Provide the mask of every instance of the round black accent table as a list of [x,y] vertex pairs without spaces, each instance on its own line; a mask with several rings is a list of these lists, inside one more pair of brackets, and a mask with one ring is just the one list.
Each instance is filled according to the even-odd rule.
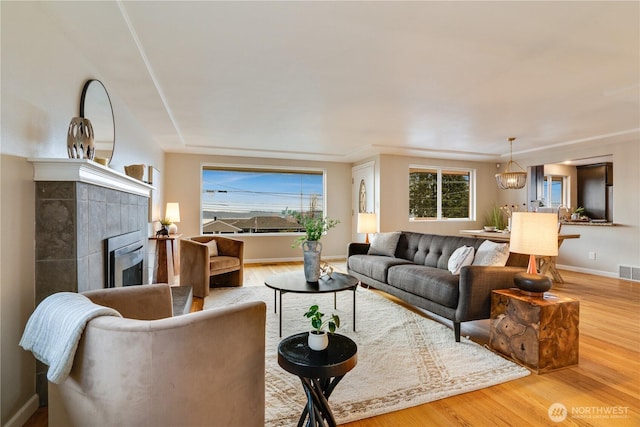
[[312,427],[336,426],[336,422],[328,403],[328,399],[338,383],[357,363],[357,345],[348,337],[337,334],[330,334],[328,348],[322,351],[315,351],[310,349],[307,344],[308,331],[288,337],[282,340],[278,347],[278,363],[283,369],[300,377],[307,399],[307,403],[298,422],[299,427],[308,419],[307,426]]
[[[330,277],[326,276],[320,277],[319,282],[307,282],[302,271],[297,272],[290,272],[278,274],[268,277],[265,281],[265,285],[274,290],[274,308],[276,313],[280,306],[279,321],[279,336],[282,337],[282,295],[285,293],[334,293],[334,310],[336,307],[336,292],[351,290],[353,291],[353,329],[355,332],[356,318],[356,291],[359,281],[350,275],[333,272]],[[279,291],[279,304],[277,301]]]

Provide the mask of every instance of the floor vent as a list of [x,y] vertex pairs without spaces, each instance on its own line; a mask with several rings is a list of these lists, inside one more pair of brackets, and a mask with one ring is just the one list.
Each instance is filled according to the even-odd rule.
[[633,280],[636,281],[640,281],[640,267],[635,267],[619,265],[619,277],[623,279]]

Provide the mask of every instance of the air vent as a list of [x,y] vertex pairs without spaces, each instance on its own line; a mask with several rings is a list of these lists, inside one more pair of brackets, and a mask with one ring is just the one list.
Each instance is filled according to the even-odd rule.
[[637,281],[640,281],[640,267],[635,267],[620,265],[619,268],[619,276],[621,279],[625,279]]

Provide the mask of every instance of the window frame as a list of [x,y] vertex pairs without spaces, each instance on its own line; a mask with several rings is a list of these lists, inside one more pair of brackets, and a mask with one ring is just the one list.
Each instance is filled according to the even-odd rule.
[[[546,207],[556,209],[562,206],[569,207],[569,177],[565,175],[558,175],[550,174],[548,175],[544,175],[543,186],[543,200]],[[552,197],[553,185],[554,179],[556,182],[560,181],[562,186],[561,191],[561,197],[562,199],[559,206],[554,206]]]
[[[446,166],[431,166],[414,164],[410,164],[408,168],[407,179],[407,189],[409,190],[408,205],[408,216],[410,222],[450,222],[475,221],[476,217],[476,178],[477,172],[475,168],[454,167]],[[421,218],[412,217],[410,211],[411,198],[410,191],[410,175],[412,171],[417,169],[421,169],[425,171],[436,171],[437,175],[436,183],[437,187],[437,197],[436,202],[437,210],[437,214],[435,218]],[[442,218],[442,175],[448,172],[463,172],[469,174],[469,216],[465,218]]]
[[[320,167],[286,166],[268,165],[240,164],[214,163],[206,162],[200,164],[200,183],[199,188],[200,192],[199,211],[200,222],[199,229],[201,235],[205,235],[204,231],[204,201],[203,195],[205,194],[204,183],[204,172],[206,168],[230,171],[242,171],[271,172],[296,173],[309,174],[317,173],[317,175],[322,175],[322,210],[323,216],[327,217],[327,205],[328,201],[327,192],[327,169]],[[306,234],[304,231],[300,232],[298,231],[286,232],[273,232],[257,233],[253,232],[231,233],[220,233],[221,235],[236,236],[262,236],[266,237],[283,236],[294,237]],[[215,235],[215,233],[207,233],[206,235]]]

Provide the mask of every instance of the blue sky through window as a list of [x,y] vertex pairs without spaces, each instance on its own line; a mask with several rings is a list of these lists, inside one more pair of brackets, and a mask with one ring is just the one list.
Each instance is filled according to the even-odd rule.
[[323,209],[323,175],[322,171],[304,172],[298,172],[266,170],[220,170],[204,168],[202,186],[202,207],[203,211],[215,212],[221,215],[225,213],[249,213],[256,214],[260,212],[279,215],[285,210],[302,211],[308,211],[312,198],[316,196],[318,209]]

